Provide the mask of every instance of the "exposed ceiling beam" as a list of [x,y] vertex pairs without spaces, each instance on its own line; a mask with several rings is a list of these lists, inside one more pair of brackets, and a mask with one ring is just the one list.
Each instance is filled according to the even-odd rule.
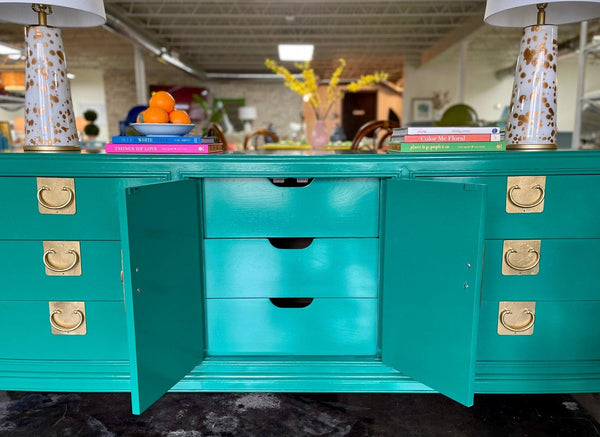
[[423,66],[455,44],[465,39],[472,34],[486,25],[483,19],[484,17],[485,4],[483,4],[479,7],[480,11],[480,14],[469,17],[460,28],[455,29],[429,48],[425,50],[421,56],[421,66]]

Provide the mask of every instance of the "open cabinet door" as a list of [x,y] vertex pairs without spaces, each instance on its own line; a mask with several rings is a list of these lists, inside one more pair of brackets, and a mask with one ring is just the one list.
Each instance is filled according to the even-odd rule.
[[134,187],[126,190],[122,214],[123,266],[125,274],[125,296],[130,358],[132,405],[133,414],[139,414],[159,398],[202,360],[204,350],[201,245],[199,197],[198,182],[193,179]]
[[418,180],[387,180],[385,203],[382,338],[382,359],[384,363],[461,403],[470,407],[473,402],[475,358],[483,248],[483,227],[485,186],[479,185]]

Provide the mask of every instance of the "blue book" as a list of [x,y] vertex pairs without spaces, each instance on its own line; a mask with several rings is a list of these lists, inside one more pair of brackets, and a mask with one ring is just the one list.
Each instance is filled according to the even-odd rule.
[[173,144],[211,144],[215,143],[215,137],[209,136],[112,136],[112,143],[117,144],[162,144],[166,143]]

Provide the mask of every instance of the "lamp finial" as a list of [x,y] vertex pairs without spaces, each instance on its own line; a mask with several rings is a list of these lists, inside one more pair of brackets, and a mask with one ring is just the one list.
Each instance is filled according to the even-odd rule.
[[47,26],[47,16],[48,14],[52,14],[52,9],[51,5],[40,4],[38,3],[33,3],[31,6],[33,11],[37,13],[38,15],[38,24],[42,26]]
[[548,3],[538,3],[537,6],[538,10],[537,15],[537,25],[541,25],[545,24],[545,8],[547,7]]

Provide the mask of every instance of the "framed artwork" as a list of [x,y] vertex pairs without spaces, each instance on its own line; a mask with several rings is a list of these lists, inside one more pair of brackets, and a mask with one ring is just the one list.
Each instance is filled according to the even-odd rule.
[[412,111],[412,122],[424,122],[433,121],[434,116],[433,105],[433,98],[413,98],[411,107]]

